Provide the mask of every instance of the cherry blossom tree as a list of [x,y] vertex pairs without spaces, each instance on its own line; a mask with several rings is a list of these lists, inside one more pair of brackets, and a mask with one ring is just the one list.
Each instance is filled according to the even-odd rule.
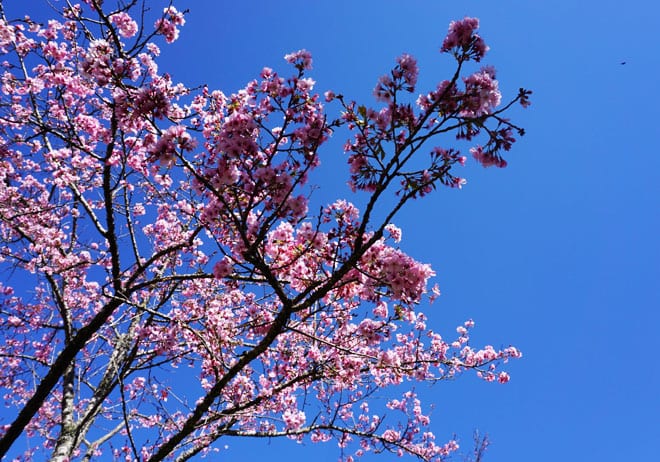
[[[303,49],[285,56],[291,70],[285,77],[269,68],[235,94],[177,83],[158,68],[159,47],[176,41],[186,16],[172,5],[146,5],[136,0],[66,2],[50,21],[8,17],[0,4],[0,275],[0,385],[6,410],[0,429],[0,457],[27,448],[19,460],[47,457],[55,461],[103,459],[183,461],[221,448],[220,438],[268,436],[315,442],[336,441],[346,462],[370,452],[390,451],[429,460],[442,460],[458,447],[456,441],[436,442],[422,402],[406,383],[443,381],[471,369],[489,383],[510,380],[500,364],[521,355],[516,348],[470,347],[471,320],[458,327],[455,339],[430,331],[418,304],[439,294],[426,288],[434,270],[400,250],[401,230],[393,224],[397,211],[442,185],[459,188],[466,182],[454,172],[467,161],[457,146],[465,146],[480,165],[505,167],[502,155],[524,131],[503,116],[513,104],[529,105],[526,89],[503,105],[493,67],[477,67],[488,50],[472,17],[451,23],[441,48],[454,70],[431,91],[416,92],[418,68],[414,57],[404,54],[376,84],[374,107],[360,104],[332,91],[314,94],[311,54]],[[310,176],[323,159],[323,146],[330,137],[344,137],[350,187],[356,197],[323,205],[315,201]]]

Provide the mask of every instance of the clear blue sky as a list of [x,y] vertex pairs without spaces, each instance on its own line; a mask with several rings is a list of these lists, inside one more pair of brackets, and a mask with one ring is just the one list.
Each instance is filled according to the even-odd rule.
[[[207,83],[230,94],[258,75],[264,65],[287,71],[282,55],[301,48],[312,50],[318,91],[330,89],[369,104],[374,83],[403,51],[418,56],[421,71],[420,92],[449,75],[452,60],[437,53],[449,21],[469,15],[481,18],[481,33],[492,49],[485,62],[496,66],[505,100],[523,86],[534,91],[531,108],[511,114],[528,132],[509,155],[507,169],[483,169],[473,162],[464,170],[469,184],[461,191],[442,189],[404,211],[396,222],[404,230],[403,250],[433,265],[444,296],[425,310],[434,329],[449,335],[464,319],[475,318],[474,345],[518,346],[525,356],[509,366],[513,381],[506,385],[487,384],[467,375],[454,382],[416,388],[429,404],[434,403],[433,429],[441,442],[456,434],[469,450],[473,428],[489,434],[493,443],[484,462],[656,461],[660,439],[660,372],[655,362],[660,330],[660,164],[658,119],[660,66],[660,7],[656,2],[639,0],[562,1],[413,0],[257,1],[178,0],[177,7],[191,10],[179,42],[164,47],[160,68],[189,85]],[[231,462],[337,461],[337,446],[260,440],[244,442],[227,440],[230,447],[219,460]],[[320,178],[327,200],[346,196],[341,135],[322,152],[322,160],[336,176]],[[402,460],[389,454],[363,460]]]
[[[486,61],[496,66],[505,98],[524,85],[534,91],[532,108],[513,114],[529,131],[508,158],[510,165],[505,170],[485,169],[473,164],[464,171],[470,183],[461,191],[442,190],[405,211],[396,222],[404,229],[403,249],[435,267],[444,296],[426,310],[435,329],[449,334],[457,323],[469,317],[476,319],[475,343],[514,344],[524,351],[524,358],[511,364],[512,381],[504,386],[486,384],[466,376],[452,383],[441,383],[424,392],[425,400],[434,402],[434,430],[442,441],[456,432],[468,446],[473,428],[490,433],[492,444],[486,462],[656,460],[660,438],[660,373],[655,361],[660,329],[660,196],[657,112],[660,100],[657,88],[660,71],[660,8],[654,1],[473,1],[402,0],[313,2],[300,0],[271,2],[251,0],[236,2],[188,0],[177,4],[191,9],[180,41],[164,50],[160,68],[189,84],[204,83],[227,92],[237,90],[267,65],[285,71],[284,54],[304,47],[313,52],[317,90],[333,89],[355,99],[369,102],[374,83],[400,53],[407,52],[420,58],[421,89],[445,77],[452,62],[437,52],[450,20],[470,15],[481,18],[481,32],[492,49]],[[291,442],[252,441],[242,444],[230,441],[222,461],[266,460],[273,462],[298,460],[335,461],[339,452],[333,445],[301,447]],[[339,139],[324,152],[323,162],[345,168]],[[337,191],[325,191],[329,198],[346,195],[343,177],[333,178]],[[371,460],[401,460],[393,456],[382,455]]]

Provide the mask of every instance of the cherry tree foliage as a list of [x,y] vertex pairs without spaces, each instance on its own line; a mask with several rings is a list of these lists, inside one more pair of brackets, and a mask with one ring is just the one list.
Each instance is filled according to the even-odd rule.
[[[430,330],[418,304],[439,295],[427,285],[435,272],[400,249],[401,230],[393,224],[397,211],[442,185],[460,188],[466,181],[455,173],[467,160],[455,144],[484,166],[506,166],[502,155],[524,131],[503,116],[513,104],[529,105],[526,89],[503,104],[493,67],[477,67],[488,50],[472,17],[452,22],[440,49],[454,70],[431,91],[417,91],[418,66],[413,56],[403,54],[375,86],[373,107],[360,104],[332,91],[314,94],[311,53],[301,49],[286,56],[285,77],[268,67],[236,94],[178,83],[158,67],[159,48],[177,40],[186,16],[172,5],[86,0],[78,4],[65,0],[49,21],[7,16],[0,3],[0,385],[5,408],[0,426],[0,456],[25,451],[17,460],[48,457],[56,461],[107,459],[134,461],[186,460],[222,449],[228,437],[281,437],[310,442],[335,442],[344,461],[383,451],[412,455],[426,461],[443,460],[459,447],[455,441],[435,441],[427,410],[413,391],[413,383],[449,380],[470,369],[489,383],[510,380],[500,365],[521,355],[515,347],[470,346],[470,319],[450,339]],[[344,137],[349,184],[356,198],[321,205],[315,202],[310,177],[323,161],[323,146],[330,137]]]

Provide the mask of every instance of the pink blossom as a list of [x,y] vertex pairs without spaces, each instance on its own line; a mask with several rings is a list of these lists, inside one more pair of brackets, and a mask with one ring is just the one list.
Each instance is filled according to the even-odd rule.
[[291,197],[287,200],[286,204],[291,214],[294,219],[299,219],[305,216],[308,210],[308,205],[307,207],[308,199],[304,196],[300,195],[295,197]]
[[306,417],[305,413],[302,411],[288,409],[283,412],[282,418],[285,424],[286,429],[293,430],[297,430],[305,423]]
[[164,9],[163,13],[163,17],[157,20],[154,25],[156,32],[164,36],[167,43],[172,43],[178,39],[179,35],[179,28],[176,26],[181,26],[185,24],[185,19],[183,13],[179,12],[173,5]]
[[374,89],[373,94],[377,101],[383,102],[387,103],[391,101],[395,91],[395,83],[389,75],[385,75],[380,77],[376,86]]
[[159,56],[160,54],[160,49],[156,44],[152,43],[148,43],[146,46],[146,47],[153,56]]
[[416,85],[419,72],[416,59],[412,56],[408,54],[404,54],[397,59],[398,65],[394,72],[395,78],[401,75],[407,86],[406,90],[412,92]]
[[15,31],[14,27],[7,23],[5,19],[0,19],[0,51],[7,52],[7,46],[11,44],[15,39]]
[[447,51],[455,47],[464,47],[469,46],[472,39],[472,34],[479,28],[479,19],[467,17],[459,21],[452,21],[449,26],[448,34],[443,41],[442,50]]
[[479,26],[479,19],[467,17],[459,21],[451,21],[448,33],[443,42],[441,49],[442,52],[447,52],[457,48],[457,52],[468,53],[464,56],[474,59],[477,62],[481,60],[489,49],[481,37],[475,33]]
[[119,33],[122,37],[127,38],[133,37],[137,33],[138,29],[138,25],[127,13],[123,12],[119,12],[110,16],[110,21],[118,27]]
[[374,317],[375,316],[385,318],[388,316],[388,306],[386,302],[384,302],[380,301],[373,310]]
[[312,58],[311,53],[304,49],[302,49],[295,52],[285,55],[284,59],[288,62],[295,65],[299,70],[312,70]]
[[495,77],[495,73],[493,67],[484,67],[478,72],[464,78],[465,88],[465,93],[461,110],[461,115],[469,117],[476,117],[491,113],[501,102],[501,94],[498,88],[498,83]]
[[400,242],[402,237],[402,233],[401,229],[393,224],[389,224],[387,225],[386,225],[385,229],[390,235],[394,242],[398,243]]
[[392,429],[388,429],[382,434],[382,438],[386,441],[391,442],[396,442],[400,440],[401,436],[399,432]]
[[232,273],[233,269],[233,265],[230,259],[225,257],[214,264],[213,270],[213,274],[216,279],[222,279],[228,276]]
[[484,151],[482,146],[477,146],[470,149],[470,151],[473,156],[483,167],[487,167],[494,166],[502,168],[507,166],[507,162],[503,159],[495,154],[485,151]]
[[296,88],[300,91],[304,93],[308,93],[309,92],[314,88],[315,82],[313,79],[309,78],[301,78],[303,79],[298,79],[296,82]]
[[166,166],[172,165],[176,159],[176,155],[179,150],[186,151],[192,151],[196,145],[196,141],[191,136],[182,125],[176,125],[168,128],[163,134],[153,147],[151,152],[156,159]]
[[14,327],[17,327],[23,324],[21,320],[17,316],[13,315],[12,315],[7,318],[7,323]]
[[103,39],[96,39],[91,41],[82,66],[84,73],[88,76],[95,79],[100,86],[104,86],[110,81],[112,76],[111,72],[110,59],[114,53],[110,43]]
[[145,115],[152,115],[157,118],[161,119],[167,116],[170,109],[170,100],[167,94],[167,89],[158,84],[152,86],[144,87],[140,89],[134,99],[135,111],[132,117],[139,117]]
[[431,294],[429,298],[430,303],[433,303],[441,294],[441,292],[438,284],[436,282],[431,289]]

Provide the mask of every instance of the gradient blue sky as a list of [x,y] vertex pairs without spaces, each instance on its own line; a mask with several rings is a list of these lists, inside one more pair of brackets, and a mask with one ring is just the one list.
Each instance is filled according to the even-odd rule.
[[[489,433],[492,443],[486,462],[656,460],[660,438],[660,373],[655,362],[659,340],[660,200],[657,114],[660,67],[660,5],[650,1],[449,1],[431,0],[331,1],[230,1],[190,0],[176,3],[191,10],[180,41],[164,50],[161,67],[189,85],[205,82],[226,92],[237,90],[267,65],[286,72],[283,54],[305,47],[314,54],[314,76],[319,91],[331,89],[358,100],[369,101],[376,80],[403,51],[418,57],[421,70],[420,91],[449,75],[451,60],[437,52],[450,20],[472,15],[481,18],[481,34],[492,48],[485,62],[495,65],[505,99],[522,86],[534,90],[532,108],[512,114],[529,132],[509,155],[508,169],[483,169],[473,163],[464,171],[469,183],[462,191],[442,190],[408,208],[396,221],[404,230],[403,248],[417,258],[433,264],[444,296],[426,310],[435,329],[449,334],[459,321],[475,318],[474,343],[514,344],[524,352],[524,358],[511,364],[512,381],[504,386],[487,384],[467,376],[420,391],[435,406],[433,428],[441,441],[456,433],[468,447],[473,428]],[[265,460],[272,462],[299,460],[336,461],[338,448],[262,440],[243,443],[227,440],[230,447],[220,461]],[[325,149],[322,159],[337,176],[332,178],[335,190],[323,191],[329,199],[346,195],[341,174],[345,161],[340,149],[343,137]],[[366,460],[401,460],[394,456],[383,455]]]
[[[651,1],[468,1],[418,0],[254,1],[178,0],[179,9],[191,8],[180,41],[164,49],[160,67],[188,85],[207,83],[230,94],[256,76],[264,65],[286,72],[283,54],[302,48],[312,51],[318,91],[330,89],[370,105],[373,85],[403,51],[418,56],[421,72],[419,88],[421,92],[448,76],[453,61],[437,52],[450,21],[467,15],[481,18],[481,34],[492,48],[485,62],[495,65],[505,99],[513,97],[521,85],[534,91],[531,108],[511,114],[528,132],[508,157],[507,169],[483,169],[473,162],[463,171],[469,182],[462,191],[443,189],[403,211],[396,222],[404,230],[403,250],[433,265],[444,296],[425,310],[434,329],[449,335],[464,319],[475,318],[474,344],[517,345],[525,356],[509,366],[513,379],[507,386],[487,384],[467,375],[458,380],[417,389],[428,404],[434,403],[433,429],[441,442],[456,434],[468,450],[473,429],[488,433],[493,443],[484,462],[515,462],[656,460],[660,438],[660,373],[655,363],[660,323],[660,242],[660,199],[657,112],[660,101],[657,88],[660,72],[660,5]],[[228,462],[252,460],[335,462],[340,452],[335,445],[298,445],[290,441],[226,441],[230,449],[217,459]],[[322,153],[321,198],[349,198],[343,174],[346,168],[339,135]],[[363,460],[402,460],[385,454]]]

